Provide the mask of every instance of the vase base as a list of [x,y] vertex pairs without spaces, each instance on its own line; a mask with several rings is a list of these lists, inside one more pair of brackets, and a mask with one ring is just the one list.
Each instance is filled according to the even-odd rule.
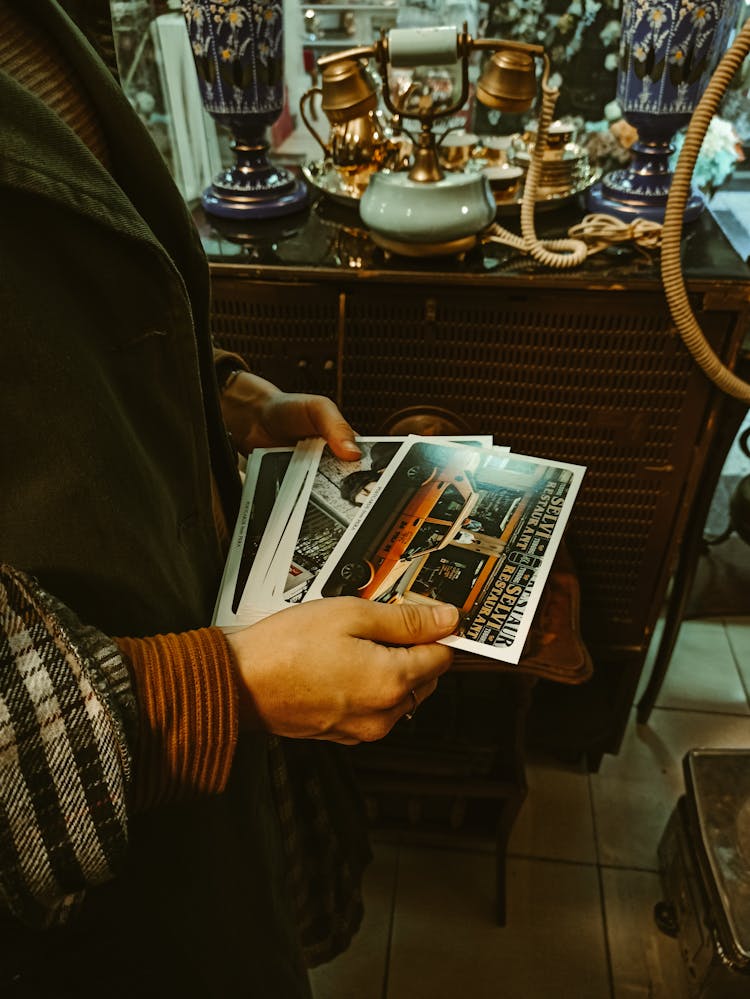
[[308,195],[307,186],[301,181],[294,181],[292,185],[284,188],[281,192],[272,190],[266,193],[256,191],[251,194],[233,193],[229,195],[211,186],[204,191],[201,200],[202,207],[208,215],[226,219],[246,219],[252,217],[260,219],[268,219],[293,214],[306,208],[308,204]]
[[[634,198],[630,200],[624,197],[620,199],[611,196],[602,182],[598,182],[589,189],[586,195],[586,206],[589,212],[607,214],[626,222],[631,222],[638,218],[663,224],[666,208],[666,197],[651,200]],[[705,208],[705,199],[699,191],[693,189],[688,198],[683,217],[685,223],[691,222],[698,218]]]

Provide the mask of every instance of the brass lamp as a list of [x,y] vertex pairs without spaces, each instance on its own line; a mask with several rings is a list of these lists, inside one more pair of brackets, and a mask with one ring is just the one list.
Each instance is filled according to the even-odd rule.
[[[551,249],[571,249],[558,243],[544,248],[533,232],[533,206],[547,132],[558,92],[547,85],[550,64],[543,47],[499,39],[472,39],[465,24],[461,33],[451,26],[390,30],[370,46],[361,46],[317,60],[322,71],[346,61],[376,58],[383,82],[383,102],[393,115],[420,122],[409,173],[383,170],[373,175],[360,200],[360,213],[375,241],[385,249],[408,256],[428,256],[465,252],[476,244],[494,220],[497,206],[486,178],[479,172],[444,172],[439,162],[433,125],[437,119],[451,116],[466,104],[469,93],[469,58],[475,50],[492,52],[476,90],[478,100],[494,109],[517,112],[530,108],[537,94],[536,63],[543,60],[542,86],[543,104],[535,156],[540,162],[535,172],[532,160],[527,181],[532,212],[526,214],[526,230],[522,239],[493,225],[491,236],[550,262],[550,258],[562,257],[566,263],[554,262],[553,266],[569,266],[580,261],[569,253],[553,254]],[[403,106],[396,106],[389,84],[389,67],[412,67],[430,65],[460,65],[460,94],[448,106],[438,105],[429,92],[419,92]]]

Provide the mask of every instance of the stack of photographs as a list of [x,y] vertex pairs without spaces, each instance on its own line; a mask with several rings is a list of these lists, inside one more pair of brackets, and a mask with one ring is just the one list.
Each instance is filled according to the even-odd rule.
[[516,454],[481,437],[448,439],[412,436],[405,438],[357,438],[362,457],[354,462],[338,459],[321,439],[306,439],[293,448],[256,449],[248,459],[241,505],[212,622],[229,633],[302,601],[349,595],[382,602],[449,603],[459,608],[459,624],[454,634],[442,640],[446,645],[516,665],[585,471],[583,466]]

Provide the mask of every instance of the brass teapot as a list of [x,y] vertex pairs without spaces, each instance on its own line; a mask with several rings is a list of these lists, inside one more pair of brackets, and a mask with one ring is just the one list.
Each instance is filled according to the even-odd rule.
[[[325,156],[342,175],[351,178],[357,175],[357,183],[366,182],[371,173],[385,166],[395,166],[401,153],[401,144],[391,139],[382,115],[377,109],[377,95],[374,84],[363,64],[355,60],[344,60],[325,67],[322,74],[322,85],[308,90],[300,99],[300,114],[307,128],[319,144]],[[325,142],[308,117],[307,109],[315,95],[319,96],[322,108],[330,124],[329,140]]]

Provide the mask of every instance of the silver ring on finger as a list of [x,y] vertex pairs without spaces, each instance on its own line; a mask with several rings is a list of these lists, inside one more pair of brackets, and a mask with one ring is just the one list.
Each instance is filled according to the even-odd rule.
[[409,691],[412,701],[411,709],[407,711],[404,716],[409,721],[413,719],[419,705],[419,703],[414,688]]

